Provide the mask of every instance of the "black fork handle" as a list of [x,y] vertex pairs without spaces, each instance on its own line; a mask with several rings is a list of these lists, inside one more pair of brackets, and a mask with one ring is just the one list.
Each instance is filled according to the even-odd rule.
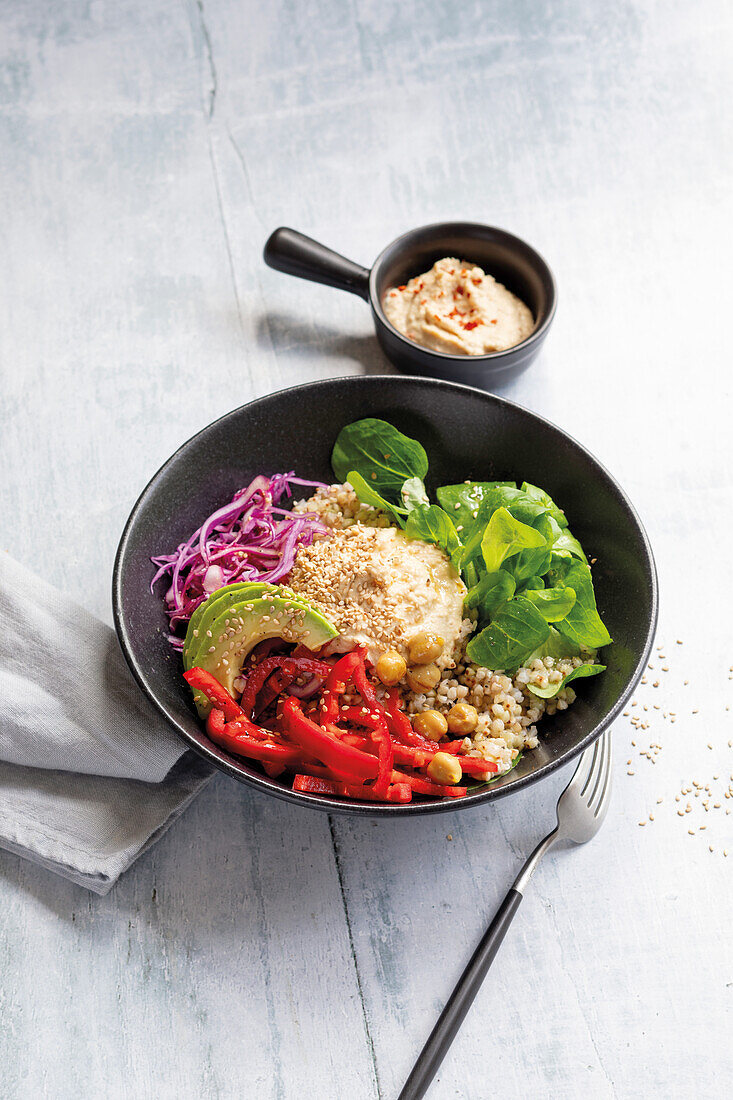
[[274,269],[297,277],[327,285],[356,294],[365,300],[369,301],[369,270],[355,263],[318,242],[291,228],[280,227],[271,234],[264,247],[264,259],[266,264]]
[[421,1100],[429,1087],[473,1002],[497,953],[522,899],[523,895],[512,886],[460,978],[418,1058],[408,1079],[397,1100]]

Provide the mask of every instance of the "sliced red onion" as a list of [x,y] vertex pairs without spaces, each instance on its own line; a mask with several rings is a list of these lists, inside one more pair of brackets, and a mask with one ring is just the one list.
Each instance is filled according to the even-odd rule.
[[300,686],[296,684],[291,684],[288,689],[289,693],[302,700],[310,699],[322,686],[324,682],[322,678],[315,675],[312,675],[309,681],[304,685]]

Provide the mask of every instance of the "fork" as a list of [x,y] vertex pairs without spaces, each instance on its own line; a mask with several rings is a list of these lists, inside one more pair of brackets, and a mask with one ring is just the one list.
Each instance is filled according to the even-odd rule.
[[524,892],[541,858],[552,845],[562,840],[582,845],[594,837],[605,818],[611,794],[611,734],[606,732],[582,754],[576,771],[557,802],[557,825],[537,846],[522,868],[460,978],[416,1062],[397,1100],[420,1100],[425,1094],[472,1004],[522,900]]

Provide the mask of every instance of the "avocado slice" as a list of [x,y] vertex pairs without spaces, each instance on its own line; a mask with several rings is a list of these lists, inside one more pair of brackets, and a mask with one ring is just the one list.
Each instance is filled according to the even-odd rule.
[[[248,600],[220,603],[221,609],[209,627],[212,637],[206,639],[210,645],[199,647],[196,664],[212,674],[230,693],[234,693],[234,681],[240,673],[245,659],[255,645],[268,638],[280,638],[292,644],[301,644],[314,651],[338,635],[336,628],[326,619],[301,599],[291,599],[285,589],[286,595],[275,595]],[[205,718],[211,706],[200,692],[193,692],[198,713]]]
[[199,654],[202,650],[204,641],[209,640],[203,652],[207,650],[211,644],[211,625],[225,602],[230,604],[263,597],[271,593],[275,595],[283,594],[304,605],[304,601],[289,589],[283,587],[261,582],[237,582],[218,589],[196,608],[189,622],[182,652],[184,667],[187,670],[197,665]]

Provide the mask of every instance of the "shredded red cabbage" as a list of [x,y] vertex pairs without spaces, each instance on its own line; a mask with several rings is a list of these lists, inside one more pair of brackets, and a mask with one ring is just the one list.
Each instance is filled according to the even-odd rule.
[[[151,583],[151,592],[162,577],[170,576],[170,585],[165,595],[166,609],[172,631],[189,620],[194,611],[210,594],[227,584],[247,580],[276,583],[287,576],[292,568],[298,547],[310,545],[315,537],[332,533],[313,513],[292,513],[276,506],[285,498],[292,496],[292,486],[315,488],[324,487],[324,483],[296,478],[292,472],[268,477],[258,476],[246,487],[237,492],[231,502],[216,511],[173,553],[150,558],[157,568]],[[168,637],[174,648],[181,649],[184,641],[174,632]]]

